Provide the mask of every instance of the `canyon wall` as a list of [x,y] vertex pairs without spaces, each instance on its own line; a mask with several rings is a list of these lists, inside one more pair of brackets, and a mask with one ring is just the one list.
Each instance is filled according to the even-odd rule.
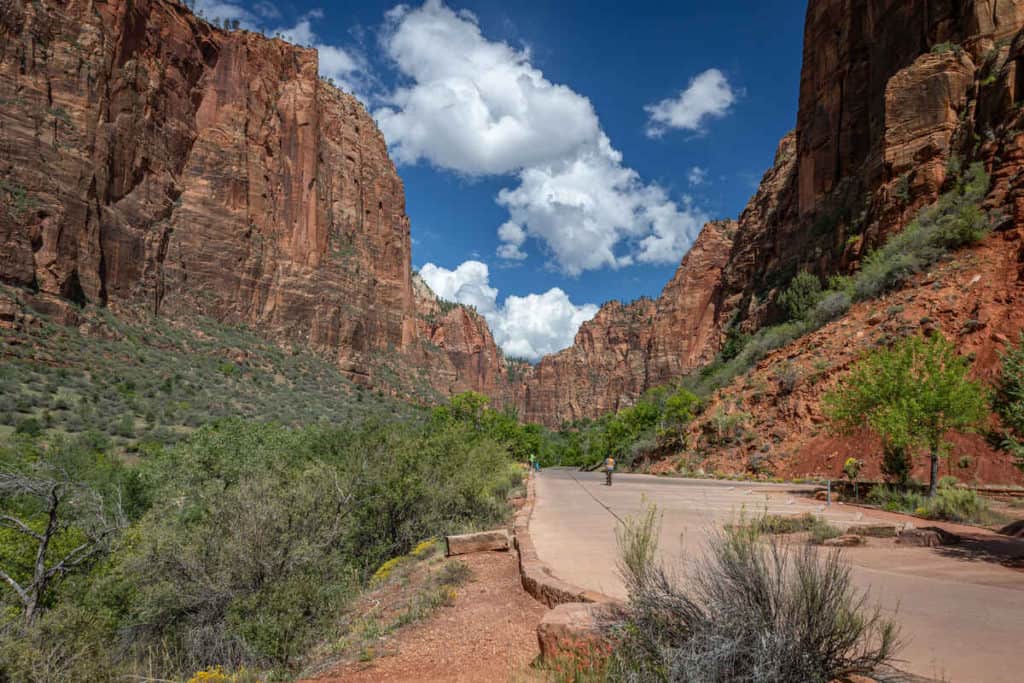
[[418,384],[418,395],[473,389],[492,391],[506,369],[487,327],[473,312],[458,306],[439,315],[432,294],[414,291],[410,268],[411,246],[402,182],[387,154],[385,140],[362,104],[319,79],[317,52],[247,31],[224,31],[197,18],[184,6],[165,0],[39,0],[8,0],[0,8],[0,279],[51,297],[118,308],[143,307],[153,314],[180,318],[199,313],[229,324],[245,324],[282,343],[305,345],[333,359],[354,380],[399,392]]
[[731,326],[747,333],[782,317],[774,300],[797,272],[805,269],[822,277],[855,269],[861,258],[936,198],[959,163],[983,159],[996,180],[989,206],[1005,209],[1010,223],[1024,226],[1024,213],[1016,191],[1019,153],[1011,136],[1024,94],[1024,4],[1016,0],[809,0],[796,128],[781,141],[772,167],[737,222],[708,224],[657,301],[606,304],[594,319],[582,327],[572,347],[543,360],[515,393],[523,416],[552,426],[632,404],[646,389],[697,368],[715,356]]
[[219,30],[169,0],[7,0],[0,9],[0,279],[42,300],[70,301],[181,319],[197,314],[251,327],[282,344],[307,346],[329,358],[357,382],[427,401],[470,389],[484,392],[529,420],[555,426],[632,404],[648,388],[671,381],[713,359],[730,329],[747,332],[780,319],[775,297],[801,269],[823,276],[856,268],[862,256],[939,195],[958,160],[984,160],[995,179],[989,207],[1005,211],[1001,235],[1024,223],[1024,176],[1016,139],[1024,90],[1024,3],[1007,0],[811,0],[808,5],[797,127],[781,140],[773,165],[738,220],[707,224],[658,299],[610,303],[579,330],[574,345],[532,367],[505,362],[482,318],[470,309],[441,302],[410,273],[410,239],[402,186],[380,132],[359,101],[318,79],[316,52],[250,32]]

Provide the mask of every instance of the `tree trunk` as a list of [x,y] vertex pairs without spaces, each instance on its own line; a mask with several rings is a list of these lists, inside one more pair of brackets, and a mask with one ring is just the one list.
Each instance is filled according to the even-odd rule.
[[930,481],[929,488],[929,497],[931,498],[935,496],[937,491],[937,485],[939,465],[939,456],[937,450],[932,450],[931,455]]

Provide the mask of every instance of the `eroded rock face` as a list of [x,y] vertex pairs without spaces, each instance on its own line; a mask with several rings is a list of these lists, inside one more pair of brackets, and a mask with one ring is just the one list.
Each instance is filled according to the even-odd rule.
[[[354,380],[379,385],[388,371],[422,368],[429,387],[490,389],[491,378],[503,369],[488,331],[461,308],[427,329],[411,283],[409,221],[405,213],[403,187],[372,118],[356,99],[318,80],[316,52],[246,31],[221,31],[196,18],[183,6],[165,0],[37,2],[9,1],[0,8],[0,190],[0,279],[78,302],[145,307],[156,315],[183,316],[199,313],[228,323],[249,325],[282,343],[307,345],[335,360]],[[443,348],[432,347],[435,337],[443,337]],[[488,358],[474,363],[474,353]]]

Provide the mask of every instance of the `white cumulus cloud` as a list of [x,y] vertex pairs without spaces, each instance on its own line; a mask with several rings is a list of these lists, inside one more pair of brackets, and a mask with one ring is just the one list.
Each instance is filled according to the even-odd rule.
[[698,186],[704,184],[707,178],[707,170],[698,166],[694,166],[689,170],[687,177],[688,183],[692,186]]
[[599,308],[593,304],[575,305],[561,288],[553,288],[541,294],[530,294],[526,296],[508,296],[500,306],[497,301],[498,290],[489,285],[489,267],[482,262],[470,260],[451,270],[429,263],[420,268],[420,275],[439,297],[451,301],[474,306],[487,321],[496,341],[507,356],[525,358],[532,361],[570,346],[580,326],[596,314]]
[[452,11],[439,0],[429,0],[419,8],[400,6],[389,12],[381,43],[407,83],[392,92],[374,114],[399,163],[423,162],[472,176],[514,174],[519,184],[503,189],[496,200],[508,210],[510,220],[498,228],[500,259],[523,260],[527,238],[537,240],[558,267],[570,276],[598,268],[627,266],[637,261],[672,262],[680,259],[705,217],[687,198],[677,204],[660,186],[644,182],[636,171],[628,167],[602,130],[590,100],[563,85],[552,83],[531,63],[529,50],[486,39],[472,13]]
[[660,137],[669,129],[682,129],[696,132],[701,130],[706,118],[721,118],[727,114],[737,96],[724,74],[720,70],[711,68],[692,78],[687,88],[676,96],[644,107],[649,116],[647,134],[651,137]]
[[402,5],[389,12],[382,45],[401,73],[413,82],[394,91],[375,115],[397,161],[408,164],[423,159],[441,167],[473,175],[507,173],[569,154],[597,135],[600,126],[590,101],[566,87],[550,83],[529,61],[529,52],[484,38],[474,16],[467,12],[456,13],[437,0],[430,0],[417,10]]

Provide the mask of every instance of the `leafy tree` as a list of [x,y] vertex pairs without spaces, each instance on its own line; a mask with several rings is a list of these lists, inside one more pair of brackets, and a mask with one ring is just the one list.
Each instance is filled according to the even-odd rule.
[[892,482],[900,486],[905,486],[909,479],[911,466],[909,459],[904,448],[891,443],[884,443],[883,458],[881,465],[881,471]]
[[5,449],[0,458],[0,578],[16,595],[22,607],[26,623],[32,625],[49,600],[52,588],[64,576],[87,567],[90,562],[106,550],[111,540],[127,523],[116,491],[105,497],[103,489],[96,484],[96,464],[89,453],[62,442],[44,449],[31,446]]
[[791,281],[788,287],[780,296],[779,303],[787,310],[790,320],[801,320],[807,317],[808,313],[813,309],[822,297],[822,288],[818,277],[806,271],[801,271]]
[[1024,437],[1024,333],[1020,334],[1019,342],[1002,355],[1000,374],[997,385],[994,406],[1007,430],[1003,443],[1003,448],[1017,456],[1018,467],[1024,468],[1024,446],[1021,442]]
[[664,404],[657,433],[659,444],[669,447],[682,448],[686,445],[686,430],[700,404],[699,398],[688,390],[680,388],[666,398]]
[[928,340],[913,336],[893,348],[875,351],[858,362],[835,390],[824,397],[826,413],[838,430],[849,433],[866,426],[879,433],[888,445],[912,451],[926,449],[931,459],[930,496],[934,496],[937,488],[939,455],[948,445],[944,437],[950,430],[969,430],[977,427],[987,415],[988,405],[982,384],[968,379],[969,363],[957,354],[952,344],[939,334]]

